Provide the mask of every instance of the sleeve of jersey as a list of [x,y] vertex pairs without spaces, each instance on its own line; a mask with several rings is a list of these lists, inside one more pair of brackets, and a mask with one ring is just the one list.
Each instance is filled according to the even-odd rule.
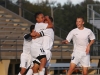
[[69,43],[73,37],[73,31],[70,31],[66,38],[66,39]]
[[25,34],[27,35],[24,35],[25,40],[32,40],[32,38],[30,34]]
[[42,31],[38,33],[41,35],[39,36],[44,36],[44,32]]
[[89,40],[90,38],[90,40],[94,40],[95,38],[95,37],[94,33],[90,30]]

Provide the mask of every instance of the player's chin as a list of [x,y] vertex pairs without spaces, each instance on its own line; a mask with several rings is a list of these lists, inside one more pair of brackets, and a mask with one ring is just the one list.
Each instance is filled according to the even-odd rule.
[[36,37],[36,35],[31,35],[32,37]]
[[32,36],[32,38],[36,38],[36,36]]

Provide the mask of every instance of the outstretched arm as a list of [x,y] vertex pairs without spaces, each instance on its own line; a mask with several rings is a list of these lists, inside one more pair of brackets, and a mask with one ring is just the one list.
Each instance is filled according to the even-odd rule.
[[68,44],[71,40],[73,37],[73,31],[70,31],[66,38],[67,39],[61,42],[64,44]]
[[63,40],[62,43],[64,44],[68,44],[69,43],[68,40]]

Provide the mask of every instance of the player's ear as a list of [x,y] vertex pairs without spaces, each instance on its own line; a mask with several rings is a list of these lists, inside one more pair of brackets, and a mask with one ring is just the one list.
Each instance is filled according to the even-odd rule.
[[37,22],[38,18],[36,18],[36,20]]
[[84,24],[86,22],[83,22],[83,26]]

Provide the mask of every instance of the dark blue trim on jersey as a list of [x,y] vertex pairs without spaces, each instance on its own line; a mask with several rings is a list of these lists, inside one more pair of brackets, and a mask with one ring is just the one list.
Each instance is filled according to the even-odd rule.
[[44,36],[44,32],[42,30],[40,33],[40,36]]

